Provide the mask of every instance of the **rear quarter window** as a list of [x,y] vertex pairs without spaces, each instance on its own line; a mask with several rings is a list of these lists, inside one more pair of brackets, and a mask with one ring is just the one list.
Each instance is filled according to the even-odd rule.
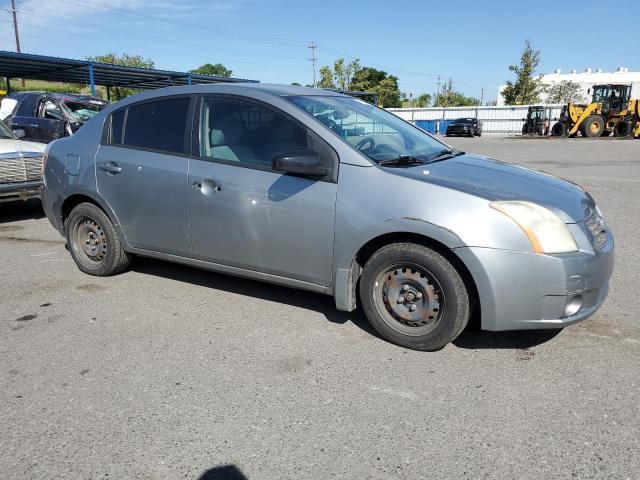
[[174,153],[185,153],[185,134],[190,98],[186,97],[179,97],[147,102],[129,107],[124,132],[124,145],[128,146]]

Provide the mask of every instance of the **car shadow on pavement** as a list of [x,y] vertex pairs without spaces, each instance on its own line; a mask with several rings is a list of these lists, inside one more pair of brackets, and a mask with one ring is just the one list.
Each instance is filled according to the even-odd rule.
[[467,329],[457,338],[452,342],[456,347],[468,349],[525,349],[537,346],[550,340],[557,336],[563,329],[526,330],[518,331],[508,331],[498,332],[482,331],[471,329]]
[[307,309],[321,313],[332,323],[343,324],[350,322],[371,335],[378,336],[369,323],[361,309],[350,312],[337,311],[332,296],[319,294],[230,275],[221,274],[207,270],[162,261],[148,258],[135,257],[131,269],[140,273],[159,276],[165,278],[242,295],[253,298],[257,298]]
[[234,465],[225,465],[221,466],[215,467],[204,472],[197,480],[248,480],[241,470]]
[[[368,321],[360,307],[352,312],[337,311],[332,297],[315,293],[233,276],[148,258],[136,257],[131,267],[136,272],[152,275],[200,286],[294,306],[318,312],[324,315],[329,322],[340,324],[350,322],[367,333],[380,338]],[[457,348],[472,349],[527,349],[544,343],[557,336],[562,329],[513,331],[501,332],[479,331],[475,325],[471,325],[456,339],[452,342]]]
[[0,203],[0,223],[6,223],[24,220],[44,218],[45,214],[38,199],[32,199],[27,201],[20,201]]

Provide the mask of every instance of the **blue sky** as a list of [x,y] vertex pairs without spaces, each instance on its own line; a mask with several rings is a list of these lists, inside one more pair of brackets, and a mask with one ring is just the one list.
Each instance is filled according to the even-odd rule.
[[[587,67],[612,71],[621,65],[640,71],[640,57],[634,37],[633,19],[640,18],[640,2],[636,0],[615,5],[593,0],[575,1],[483,1],[461,0],[452,1],[360,0],[340,1],[231,0],[17,0],[22,52],[78,58],[110,52],[139,54],[153,59],[159,68],[186,70],[207,62],[224,64],[233,70],[235,76],[276,83],[312,83],[311,51],[305,46],[312,41],[317,42],[319,66],[332,63],[337,57],[360,58],[361,63],[385,70],[399,77],[401,91],[415,94],[435,91],[438,74],[444,80],[452,77],[454,86],[468,95],[479,97],[483,86],[485,102],[495,98],[498,85],[512,77],[507,64],[517,62],[525,38],[529,38],[543,55],[539,71],[546,74],[557,68],[582,71]],[[10,0],[0,0],[3,11],[0,33],[0,50],[15,50],[15,45],[9,12]],[[575,41],[571,41],[571,32],[583,29],[592,33]]]

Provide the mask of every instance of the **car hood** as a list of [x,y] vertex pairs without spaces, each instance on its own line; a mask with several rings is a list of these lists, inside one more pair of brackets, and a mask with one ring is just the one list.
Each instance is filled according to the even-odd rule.
[[501,200],[521,200],[533,202],[549,208],[557,214],[567,223],[575,223],[584,220],[595,207],[594,201],[586,191],[576,184],[546,173],[509,163],[481,156],[465,154],[454,158],[409,168],[393,168],[388,170],[400,175],[472,194],[492,201]]
[[0,139],[0,154],[7,154],[14,153],[20,151],[24,153],[33,152],[44,152],[45,144],[15,139]]

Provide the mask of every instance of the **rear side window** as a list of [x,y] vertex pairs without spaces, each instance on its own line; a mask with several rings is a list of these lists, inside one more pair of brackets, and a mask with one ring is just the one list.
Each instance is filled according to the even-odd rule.
[[129,146],[176,153],[185,153],[185,130],[190,99],[186,97],[181,97],[149,102],[129,107],[125,126],[124,145]]
[[114,144],[122,144],[123,125],[124,123],[125,110],[121,110],[111,115],[111,132],[110,136],[109,143]]

